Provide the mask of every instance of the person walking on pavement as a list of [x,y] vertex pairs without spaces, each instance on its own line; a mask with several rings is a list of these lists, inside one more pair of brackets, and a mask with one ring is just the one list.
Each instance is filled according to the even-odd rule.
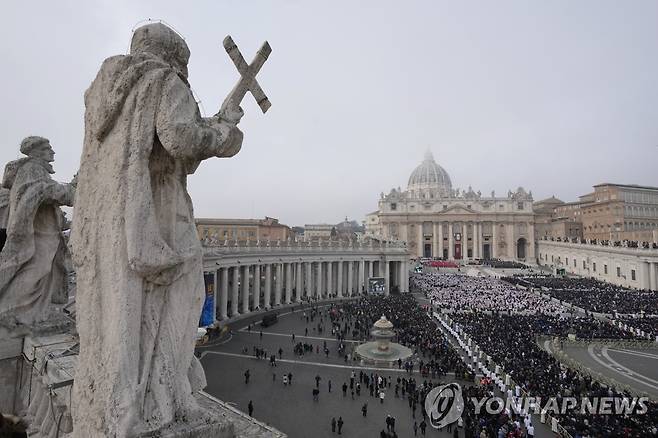
[[328,381],[328,392],[331,393],[332,386],[332,382],[330,378]]
[[414,420],[413,427],[414,436],[417,436],[418,426],[417,422],[415,421]]
[[367,415],[367,402],[363,404],[362,409],[361,407],[363,417],[366,417]]
[[338,435],[341,435],[342,433],[342,428],[344,423],[342,417],[343,416],[339,417],[337,424],[338,430]]
[[420,427],[422,435],[425,436],[426,427],[427,427],[425,420],[423,419],[420,424]]
[[332,417],[331,421],[331,425],[332,433],[335,433],[336,431],[336,421],[335,417]]
[[245,380],[245,384],[247,384],[249,383],[250,373],[249,369],[247,369],[244,374]]
[[315,376],[316,388],[319,388],[319,383],[321,379],[322,378],[318,375]]
[[250,417],[253,416],[253,409],[254,409],[252,400],[250,400],[248,404],[248,413]]

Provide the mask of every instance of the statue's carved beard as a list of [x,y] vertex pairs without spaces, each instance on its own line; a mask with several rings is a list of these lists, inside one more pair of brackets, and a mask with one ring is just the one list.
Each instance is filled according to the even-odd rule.
[[33,159],[46,169],[50,174],[54,174],[55,172],[53,167],[51,163],[41,158],[34,158],[33,156]]

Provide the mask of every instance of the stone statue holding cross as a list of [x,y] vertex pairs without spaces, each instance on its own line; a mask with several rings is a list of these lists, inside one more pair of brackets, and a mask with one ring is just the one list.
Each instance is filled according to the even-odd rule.
[[201,116],[187,79],[187,66],[190,53],[185,41],[169,27],[159,23],[142,26],[134,32],[129,54],[107,58],[85,95],[85,137],[79,173],[70,243],[77,274],[77,327],[80,338],[80,353],[74,381],[73,404],[74,436],[78,438],[102,436],[122,437],[167,435],[175,424],[202,416],[193,394],[205,385],[205,375],[193,352],[196,333],[204,298],[202,251],[196,231],[192,203],[186,189],[186,178],[196,170],[201,161],[214,157],[233,157],[241,148],[243,136],[237,125],[242,115],[239,103],[249,90],[266,112],[269,102],[255,80],[255,75],[270,54],[266,44],[251,65],[247,66],[232,40],[224,43],[242,77],[216,116],[205,119]]

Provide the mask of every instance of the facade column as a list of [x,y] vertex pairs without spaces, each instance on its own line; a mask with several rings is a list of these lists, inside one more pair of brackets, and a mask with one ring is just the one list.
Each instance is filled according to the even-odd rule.
[[276,278],[275,279],[275,298],[274,305],[277,306],[281,304],[282,288],[282,264],[277,262],[275,273]]
[[348,274],[347,283],[347,296],[351,297],[352,295],[353,297],[353,289],[354,281],[353,270],[354,262],[350,260],[350,261],[346,262],[348,263],[348,271],[347,276]]
[[333,292],[334,294],[333,287],[333,271],[332,266],[333,262],[328,260],[326,269],[327,271],[327,296],[332,296]]
[[509,223],[508,225],[507,223],[507,238],[508,252],[508,256],[511,260],[515,260],[517,258],[516,255],[516,248],[514,236],[514,227],[513,223]]
[[438,244],[439,258],[443,258],[444,247],[443,238],[443,223],[439,221],[438,226]]
[[258,264],[254,265],[253,284],[252,306],[254,310],[259,309],[260,307],[260,298],[261,270],[261,266]]
[[408,260],[403,261],[404,269],[404,277],[403,275],[404,283],[404,292],[409,292],[409,264]]
[[250,266],[246,265],[242,267],[241,287],[242,291],[242,313],[244,314],[249,313],[249,288]]
[[368,262],[368,278],[370,278],[374,276],[373,273],[374,267],[374,263],[372,260]]
[[526,259],[531,261],[532,263],[536,263],[536,254],[534,224],[532,221],[527,224],[528,234],[528,254],[526,255]]
[[312,262],[305,262],[306,275],[305,288],[305,297],[311,297],[312,295]]
[[337,263],[337,277],[336,279],[337,281],[336,288],[338,298],[343,296],[343,262],[344,261],[340,260]]
[[654,291],[658,290],[657,280],[656,269],[658,265],[658,264],[649,262],[649,267],[650,285],[650,289]]
[[423,228],[423,224],[422,222],[418,224],[417,225],[418,232],[417,241],[418,248],[417,250],[417,254],[419,258],[424,257],[424,241]]
[[390,264],[389,260],[384,262],[385,266],[385,294],[386,296],[390,295]]
[[468,222],[464,221],[463,223],[462,221],[462,259],[466,261],[467,260],[469,259],[468,254]]
[[438,235],[438,223],[433,221],[432,225],[432,229],[433,233],[432,238],[432,254],[434,258],[439,258],[440,256],[439,252]]
[[219,305],[218,299],[219,295],[218,286],[219,288],[219,269],[215,269],[213,272],[213,294],[214,296],[213,301],[212,318],[213,324],[218,318],[218,314],[217,309]]
[[320,262],[317,262],[316,285],[316,293],[315,295],[317,299],[321,298],[322,294],[322,262],[318,261]]
[[449,221],[448,228],[448,246],[449,244],[448,253],[448,259],[453,261],[454,257],[454,242],[453,223]]
[[224,320],[228,319],[228,311],[227,307],[228,299],[228,269],[229,268],[225,267],[221,269],[221,282],[220,286],[221,290],[220,295],[220,319]]
[[239,315],[238,307],[239,299],[239,266],[236,266],[232,268],[233,270],[233,282],[232,286],[231,309],[231,316],[233,317]]
[[292,268],[292,263],[286,263],[285,292],[285,303],[289,305],[292,301],[292,287],[293,283]]
[[360,295],[365,289],[365,280],[366,282],[365,275],[365,262],[362,258],[359,263],[359,282],[357,294]]
[[477,259],[480,258],[479,253],[479,223],[477,222],[473,222],[473,234],[472,238],[473,246],[473,259]]
[[265,265],[265,279],[264,302],[264,309],[270,309],[271,305],[271,289],[272,283],[271,285],[272,275],[272,264],[269,263]]
[[299,262],[297,263],[296,264],[296,287],[295,302],[300,302],[303,290],[302,262]]
[[396,285],[398,286],[399,290],[400,293],[404,292],[404,267],[405,263],[403,262],[397,262],[397,280]]
[[497,233],[498,229],[498,225],[496,221],[492,221],[492,238],[490,254],[492,259],[498,258],[498,238]]

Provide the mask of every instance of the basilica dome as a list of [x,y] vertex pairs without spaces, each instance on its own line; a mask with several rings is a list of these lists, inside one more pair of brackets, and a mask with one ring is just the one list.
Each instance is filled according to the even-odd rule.
[[448,173],[439,165],[435,162],[431,152],[428,151],[425,155],[423,162],[412,172],[408,182],[408,190],[414,194],[429,193],[441,196],[445,196],[451,192],[452,188],[452,184]]

